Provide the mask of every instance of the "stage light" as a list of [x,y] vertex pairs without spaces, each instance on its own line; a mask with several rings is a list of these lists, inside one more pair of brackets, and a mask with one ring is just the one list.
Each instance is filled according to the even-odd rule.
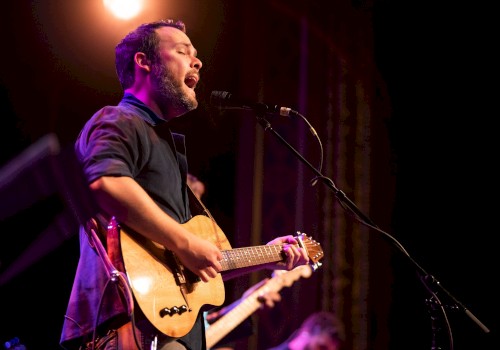
[[144,0],[103,0],[104,5],[112,14],[118,18],[126,20],[130,19],[139,14],[143,8]]

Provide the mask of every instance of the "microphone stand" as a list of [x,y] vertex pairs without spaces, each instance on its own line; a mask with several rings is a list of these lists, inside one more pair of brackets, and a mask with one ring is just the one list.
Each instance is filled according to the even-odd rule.
[[[264,106],[257,106],[254,110],[257,120],[264,130],[269,132],[273,135],[284,145],[303,163],[316,175],[317,179],[322,181],[326,186],[330,188],[342,207],[354,214],[358,221],[366,226],[379,232],[399,249],[410,261],[415,267],[425,288],[430,293],[431,297],[426,302],[431,316],[432,326],[432,343],[431,350],[443,350],[436,342],[439,337],[442,329],[440,326],[439,315],[448,330],[449,350],[453,350],[453,339],[451,329],[447,317],[445,309],[458,310],[464,313],[486,333],[491,331],[461,303],[446,290],[435,277],[426,272],[409,254],[399,242],[392,236],[375,225],[375,223],[356,206],[341,190],[337,188],[332,180],[324,175],[319,171],[309,162],[277,132],[273,129],[270,123],[265,117],[267,110]],[[452,302],[452,306],[444,305],[438,297],[438,292],[444,293]]]

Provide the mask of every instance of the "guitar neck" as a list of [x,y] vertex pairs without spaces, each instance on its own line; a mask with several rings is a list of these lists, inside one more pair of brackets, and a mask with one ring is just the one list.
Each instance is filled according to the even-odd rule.
[[280,270],[274,272],[273,277],[268,280],[261,286],[249,295],[234,302],[228,307],[228,311],[206,329],[206,340],[207,348],[210,349],[246,319],[259,309],[262,304],[259,300],[259,296],[270,291],[278,292],[285,286],[290,286],[301,277],[307,278],[310,277],[313,271],[313,266],[307,265],[301,265],[290,271]]
[[208,327],[205,332],[207,349],[211,348],[228,334],[246,319],[259,309],[261,303],[258,299],[259,293],[263,293],[264,288],[262,287],[255,291],[239,303],[235,302],[236,306],[232,307],[230,311]]
[[239,248],[222,251],[223,258],[221,262],[222,267],[222,271],[226,271],[240,268],[260,265],[275,262],[285,261],[285,258],[282,245],[262,245],[253,247]]

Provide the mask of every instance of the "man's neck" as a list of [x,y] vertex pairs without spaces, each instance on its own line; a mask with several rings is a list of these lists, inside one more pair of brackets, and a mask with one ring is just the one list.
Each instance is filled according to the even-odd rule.
[[167,116],[163,115],[163,114],[159,106],[155,101],[150,95],[150,94],[143,90],[132,87],[127,89],[123,92],[131,94],[136,98],[146,105],[148,107],[160,117],[163,119],[168,120]]

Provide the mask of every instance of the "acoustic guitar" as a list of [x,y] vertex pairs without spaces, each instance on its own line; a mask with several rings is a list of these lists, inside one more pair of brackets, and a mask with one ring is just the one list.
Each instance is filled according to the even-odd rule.
[[[149,321],[162,333],[172,338],[179,338],[187,334],[195,324],[199,312],[223,304],[225,297],[225,290],[221,274],[207,282],[202,282],[199,277],[183,266],[173,253],[164,247],[141,236],[120,228],[120,241],[125,270],[134,296],[140,308]],[[221,250],[223,258],[221,262],[223,272],[246,267],[262,265],[269,263],[284,261],[283,245],[264,245],[233,249],[222,231],[215,221],[204,215],[197,215],[182,225],[191,232],[217,245]],[[319,243],[313,240],[304,233],[299,233],[295,238],[299,241],[299,245],[306,250],[312,265],[317,264],[323,256],[323,252]]]

